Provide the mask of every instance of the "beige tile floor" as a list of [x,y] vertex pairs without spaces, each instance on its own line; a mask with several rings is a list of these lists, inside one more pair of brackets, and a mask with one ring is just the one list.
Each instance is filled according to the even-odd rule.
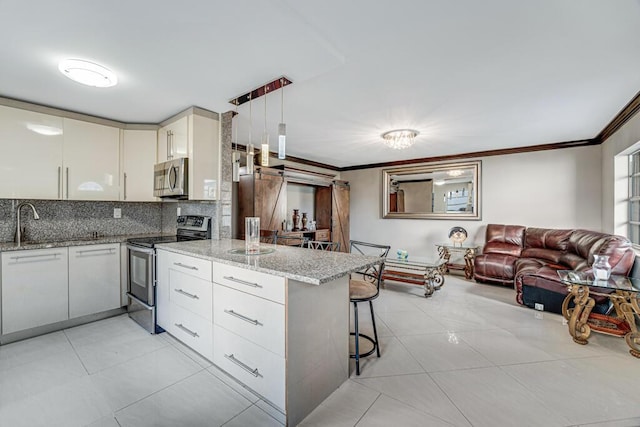
[[[374,304],[383,357],[363,359],[361,377],[354,374],[301,423],[306,426],[640,426],[640,360],[630,356],[624,340],[594,333],[586,347],[572,342],[560,315],[541,313],[514,304],[514,290],[498,286],[478,285],[450,275],[444,287],[426,300],[417,286],[388,284]],[[110,426],[280,426],[283,418],[257,397],[229,379],[225,374],[166,334],[151,336],[125,316],[118,317],[0,347],[0,426]],[[360,312],[363,329],[370,329],[365,305]]]

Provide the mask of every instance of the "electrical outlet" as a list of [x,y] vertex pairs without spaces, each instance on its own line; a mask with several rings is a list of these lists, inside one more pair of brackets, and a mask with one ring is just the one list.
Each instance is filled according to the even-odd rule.
[[540,311],[544,311],[544,304],[539,303],[535,303],[534,307],[536,311],[537,310]]
[[118,219],[122,217],[121,208],[114,208],[113,213],[113,218],[114,218]]
[[177,216],[181,216],[181,207],[177,207]]

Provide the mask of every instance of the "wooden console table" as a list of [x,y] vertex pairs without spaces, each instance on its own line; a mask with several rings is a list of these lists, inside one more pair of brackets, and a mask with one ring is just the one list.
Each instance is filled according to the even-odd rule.
[[[588,339],[592,330],[618,336],[624,336],[627,344],[630,348],[630,354],[640,359],[640,333],[636,324],[636,317],[640,318],[640,308],[638,301],[640,294],[640,279],[614,275],[607,280],[594,280],[592,272],[560,270],[558,274],[563,283],[567,286],[569,293],[563,302],[562,309],[562,314],[568,322],[569,332],[575,342],[584,345],[588,343]],[[613,304],[616,316],[607,316],[592,314],[591,311],[595,304],[594,300],[589,294],[607,296]],[[590,288],[614,290],[614,293],[604,294],[590,289]],[[570,302],[574,302],[574,308],[569,308]]]
[[[465,277],[466,279],[470,280],[474,278],[474,262],[479,246],[471,244],[455,245],[452,243],[438,243],[436,245],[440,257],[445,263],[445,271],[447,274],[451,270],[460,270],[464,271]],[[464,264],[450,263],[451,253],[454,252],[463,254]]]
[[431,260],[423,258],[415,258],[411,257],[410,259],[400,259],[386,258],[382,279],[424,286],[425,297],[431,296],[435,290],[439,290],[444,284],[444,259]]

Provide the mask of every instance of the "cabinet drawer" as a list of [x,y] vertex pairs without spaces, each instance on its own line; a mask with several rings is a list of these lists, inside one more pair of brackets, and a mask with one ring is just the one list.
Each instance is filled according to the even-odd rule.
[[213,271],[213,281],[220,284],[245,292],[283,304],[285,301],[285,280],[284,278],[271,275],[224,264],[215,263]]
[[330,232],[327,228],[326,230],[317,230],[315,233],[315,240],[318,241],[330,241]]
[[285,359],[276,355],[217,325],[214,325],[214,355],[213,362],[222,369],[241,382],[263,396],[284,411],[285,407]]
[[212,326],[211,322],[181,307],[174,304],[170,304],[170,322],[167,331],[175,337],[207,359],[212,360],[213,356],[213,351]]
[[171,253],[165,258],[169,263],[169,268],[186,273],[211,282],[212,274],[212,270],[211,261],[175,253]]
[[178,270],[169,269],[169,283],[170,287],[169,296],[169,301],[206,319],[212,322],[212,284],[210,281],[195,277]]
[[285,357],[285,311],[283,305],[217,284],[214,284],[214,323],[215,323],[282,357]]

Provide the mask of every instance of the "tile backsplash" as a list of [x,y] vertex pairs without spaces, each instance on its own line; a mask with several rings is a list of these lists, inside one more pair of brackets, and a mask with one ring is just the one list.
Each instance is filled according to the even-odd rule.
[[[41,218],[35,221],[30,207],[21,208],[21,224],[26,230],[22,241],[43,241],[66,240],[91,237],[95,232],[100,236],[111,236],[156,233],[175,233],[176,207],[180,206],[183,215],[190,214],[198,214],[212,216],[212,235],[214,239],[218,238],[217,202],[122,202],[30,200],[0,199],[0,241],[5,242],[13,241],[16,225],[16,208],[20,202],[31,202]],[[121,208],[121,218],[114,218],[114,208]]]

